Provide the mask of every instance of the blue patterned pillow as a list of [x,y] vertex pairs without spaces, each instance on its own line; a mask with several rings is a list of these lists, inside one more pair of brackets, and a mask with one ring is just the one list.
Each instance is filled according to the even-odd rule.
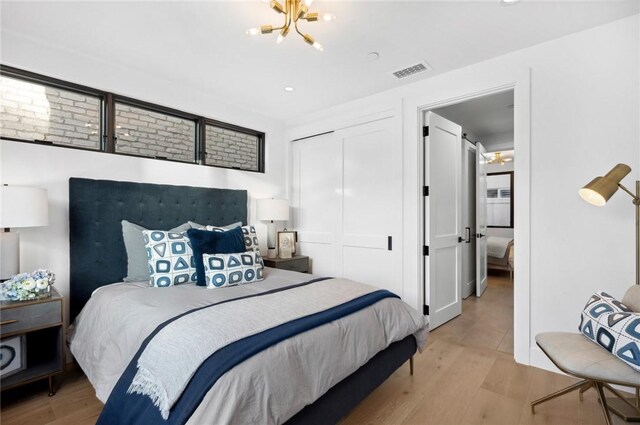
[[640,313],[636,313],[616,299],[604,292],[600,291],[592,295],[582,312],[579,330],[588,338],[610,352],[636,370],[640,372]]
[[255,251],[250,251],[246,252],[233,254],[203,254],[203,258],[207,288],[217,288],[231,286],[259,281],[263,279],[263,263],[259,252]]
[[143,230],[143,235],[149,264],[150,280],[150,285],[156,287],[165,287],[196,281],[196,271],[193,253],[189,239],[183,233],[175,233],[166,231],[150,230]]

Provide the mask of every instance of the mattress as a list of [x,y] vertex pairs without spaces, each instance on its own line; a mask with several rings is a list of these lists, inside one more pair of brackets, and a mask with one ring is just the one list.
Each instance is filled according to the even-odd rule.
[[[207,423],[280,424],[285,422],[306,406],[313,403],[331,388],[353,373],[392,343],[402,340],[409,335],[415,335],[419,348],[424,344],[428,327],[427,319],[396,298],[382,300],[372,306],[283,341],[244,361],[223,375],[208,392],[186,423],[192,424]],[[300,283],[314,277],[306,274],[265,268],[265,281],[231,288],[209,290],[191,285],[181,285],[169,288],[150,288],[146,282],[117,283],[99,288],[93,295],[73,325],[71,339],[71,351],[93,385],[100,400],[106,402],[116,384],[147,336],[162,323],[189,310],[229,298],[257,294]]]

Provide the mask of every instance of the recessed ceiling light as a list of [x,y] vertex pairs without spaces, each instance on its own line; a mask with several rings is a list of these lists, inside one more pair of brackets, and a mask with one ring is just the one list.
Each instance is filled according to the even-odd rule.
[[501,4],[506,5],[512,5],[520,1],[521,0],[501,0]]
[[295,90],[295,88],[291,86],[286,86],[285,88],[284,86],[284,91],[288,92],[291,93],[289,92],[294,92]]
[[369,52],[367,56],[369,60],[374,61],[379,59],[380,55],[378,52]]

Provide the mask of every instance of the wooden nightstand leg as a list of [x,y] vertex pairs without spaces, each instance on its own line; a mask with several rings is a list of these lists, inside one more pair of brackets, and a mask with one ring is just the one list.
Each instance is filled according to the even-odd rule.
[[412,355],[409,360],[410,371],[410,375],[413,376],[414,372],[414,360]]
[[56,394],[55,393],[54,386],[53,377],[51,374],[48,378],[49,387],[49,391],[48,396],[51,397]]

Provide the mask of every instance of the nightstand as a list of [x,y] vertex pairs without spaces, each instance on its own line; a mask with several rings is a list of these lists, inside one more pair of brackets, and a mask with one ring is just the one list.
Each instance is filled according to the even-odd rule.
[[11,337],[24,336],[24,342],[22,346],[25,351],[26,366],[23,370],[0,379],[0,385],[2,391],[21,385],[47,378],[49,382],[49,396],[53,396],[55,392],[53,386],[53,376],[64,372],[64,339],[63,316],[63,298],[55,289],[51,288],[52,293],[51,297],[30,301],[0,301],[0,339],[4,340]]
[[305,273],[309,273],[309,256],[297,255],[290,258],[279,258],[279,257],[271,259],[263,258],[264,264],[267,267],[282,269],[300,272]]

